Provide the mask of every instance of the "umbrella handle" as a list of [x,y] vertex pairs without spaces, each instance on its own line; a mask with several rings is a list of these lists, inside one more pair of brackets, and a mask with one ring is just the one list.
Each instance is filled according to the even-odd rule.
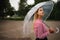
[[45,21],[41,21],[49,28],[50,26],[45,23]]
[[[59,28],[57,26],[56,29],[57,31],[54,33],[59,33]],[[49,28],[51,26],[49,26],[43,21],[44,24]]]
[[58,30],[54,33],[58,33],[59,32],[59,28],[57,27],[55,28]]

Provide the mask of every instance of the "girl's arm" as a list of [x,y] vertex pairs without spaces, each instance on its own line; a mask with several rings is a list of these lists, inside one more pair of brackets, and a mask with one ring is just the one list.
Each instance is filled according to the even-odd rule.
[[[34,28],[35,26],[35,31],[36,37],[43,38],[45,38],[49,33],[49,31],[46,27],[45,25],[44,27],[42,23],[35,23]],[[44,33],[42,35],[41,33],[44,31]]]
[[47,37],[50,33],[48,28],[44,25],[43,26],[42,28],[43,30],[44,33],[40,36],[43,38]]

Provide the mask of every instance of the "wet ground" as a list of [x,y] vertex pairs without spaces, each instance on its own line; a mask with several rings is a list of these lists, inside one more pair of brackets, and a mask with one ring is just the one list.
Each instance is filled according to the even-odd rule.
[[[19,21],[7,20],[2,20],[4,21],[0,21],[0,40],[34,40],[35,39],[33,33],[32,33],[28,36],[30,36],[30,38],[28,37],[24,38],[22,37],[23,33],[22,30],[23,32],[23,26],[22,28],[23,24],[23,21]],[[60,21],[46,21],[47,25],[54,27],[58,27],[60,30]],[[56,34],[50,34],[48,37],[49,40],[60,40],[60,32]]]

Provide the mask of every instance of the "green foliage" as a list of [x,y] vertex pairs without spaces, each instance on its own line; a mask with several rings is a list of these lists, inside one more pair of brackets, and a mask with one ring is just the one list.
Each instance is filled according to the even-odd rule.
[[[21,17],[22,20],[22,16],[25,17],[25,16],[30,9],[35,5],[41,2],[47,1],[49,0],[35,0],[35,4],[33,5],[29,5],[25,2],[28,0],[20,0],[19,6],[19,10],[17,11],[12,11],[14,10],[13,6],[12,8],[9,2],[9,0],[4,0],[6,1],[2,0],[2,3],[0,1],[0,5],[1,3],[2,5],[0,7],[0,17],[3,18],[7,16],[8,15],[12,16],[11,17],[16,14],[17,15]],[[58,3],[54,5],[54,8],[49,18],[47,19],[54,20],[60,20],[60,2],[58,2]],[[5,13],[3,12],[4,8],[6,12]],[[11,19],[11,18],[10,17],[10,19]],[[14,18],[13,17],[13,19],[14,19]]]

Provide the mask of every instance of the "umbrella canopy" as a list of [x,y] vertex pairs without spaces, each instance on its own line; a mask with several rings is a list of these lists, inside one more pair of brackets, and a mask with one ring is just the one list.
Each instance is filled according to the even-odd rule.
[[27,14],[25,17],[24,21],[29,21],[32,17],[33,19],[33,14],[36,12],[39,7],[43,7],[44,12],[45,14],[43,18],[43,20],[46,20],[50,14],[53,8],[54,4],[52,1],[46,1],[48,2],[43,2],[39,3],[33,7],[31,9]]
[[53,9],[54,3],[50,1],[48,2],[44,5],[42,6],[43,8],[45,16],[44,14],[43,19],[45,21],[49,16],[51,13]]

